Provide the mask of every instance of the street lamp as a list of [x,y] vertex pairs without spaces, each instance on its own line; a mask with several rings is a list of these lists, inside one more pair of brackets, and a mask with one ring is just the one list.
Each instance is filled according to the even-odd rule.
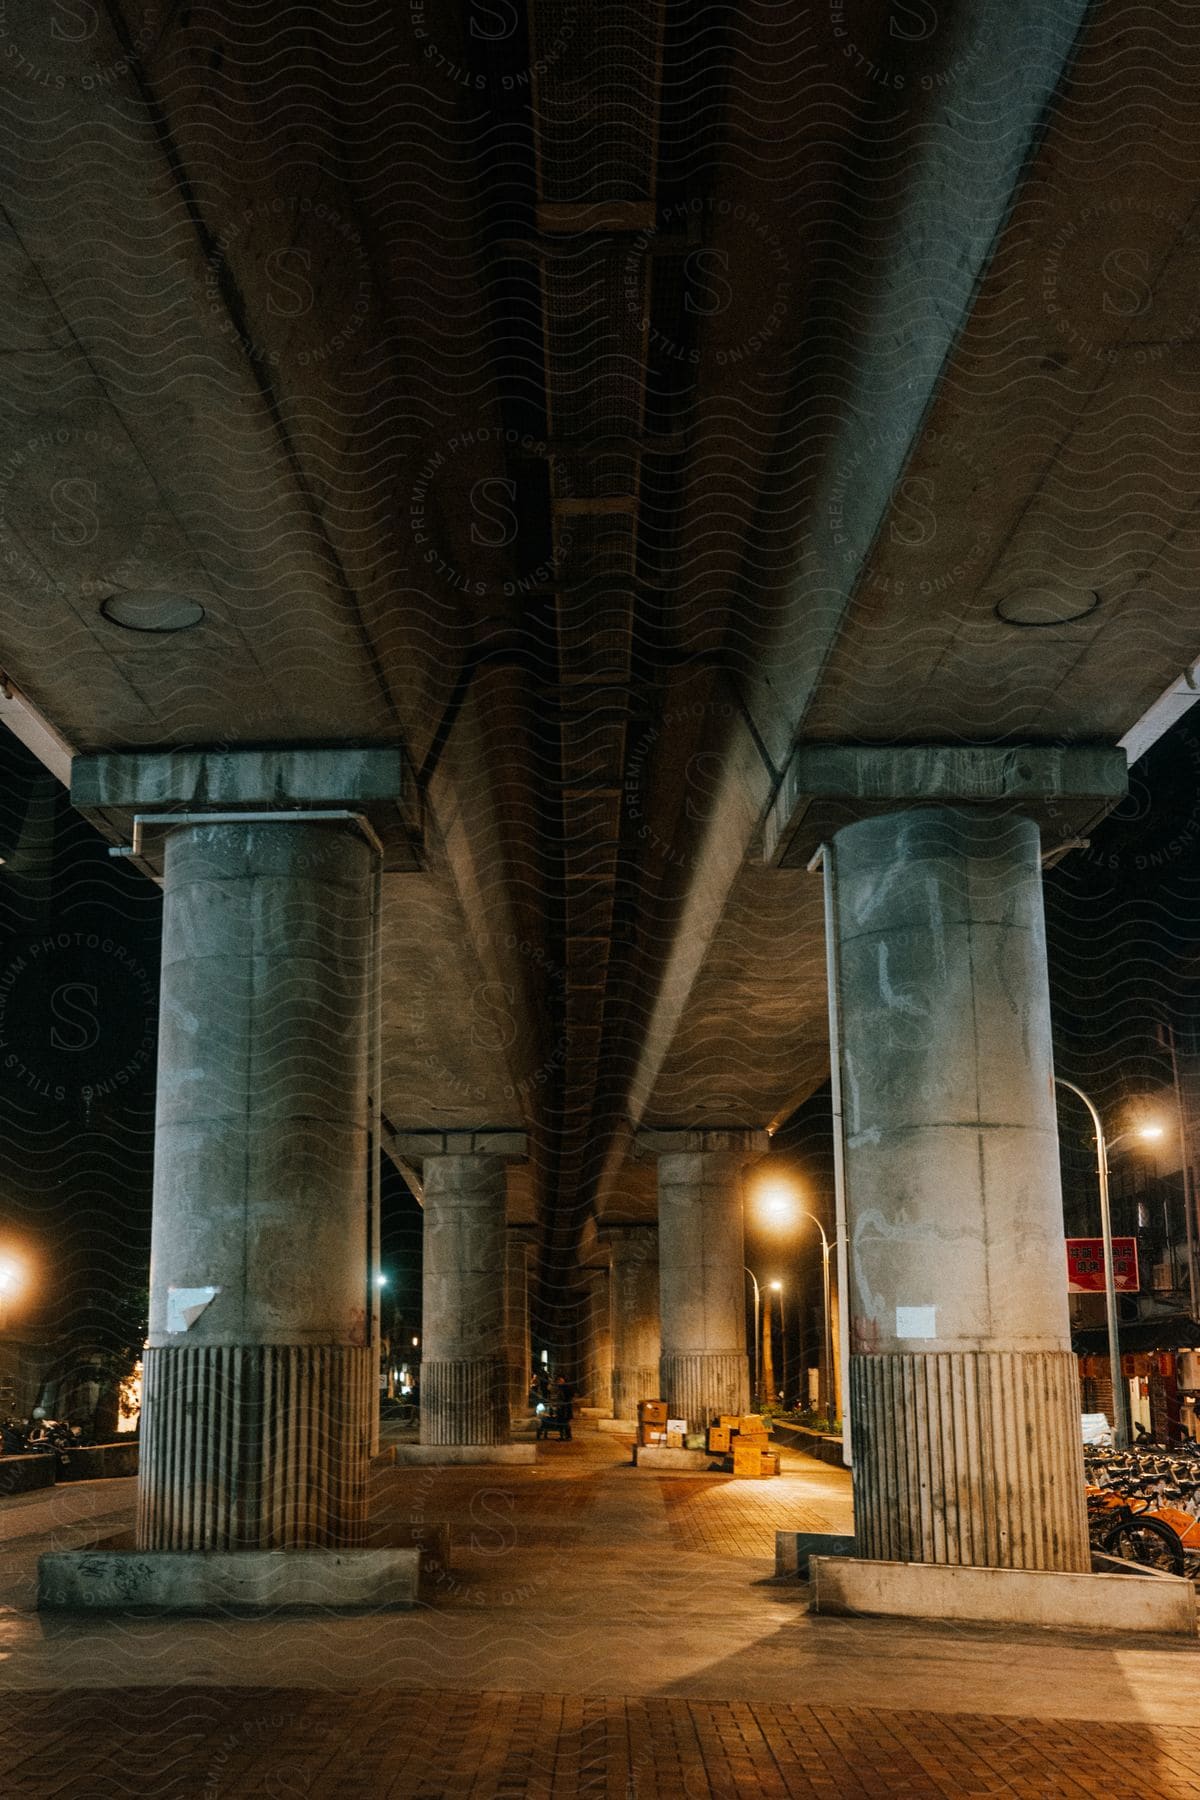
[[1056,1085],[1068,1089],[1082,1101],[1091,1116],[1095,1131],[1104,1271],[1107,1334],[1114,1410],[1113,1432],[1114,1446],[1126,1448],[1130,1440],[1128,1393],[1125,1385],[1121,1366],[1113,1257],[1109,1184],[1108,1150],[1132,1138],[1154,1140],[1162,1135],[1162,1126],[1148,1124],[1122,1133],[1109,1145],[1106,1141],[1098,1109],[1086,1093],[1073,1083],[1060,1077],[1054,1077]]
[[[830,1255],[833,1247],[819,1218],[813,1213],[798,1206],[794,1192],[785,1181],[771,1180],[757,1191],[756,1209],[762,1223],[779,1228],[806,1217],[816,1225],[821,1237],[822,1259],[824,1337],[823,1356],[824,1368],[822,1381],[827,1419],[832,1422],[835,1409],[832,1333]],[[757,1309],[756,1305],[756,1338],[757,1334]]]
[[788,1389],[787,1366],[787,1348],[786,1321],[784,1309],[783,1284],[778,1280],[773,1280],[770,1284],[771,1289],[779,1296],[780,1324],[782,1347],[782,1390],[784,1407],[786,1411]]
[[834,1417],[831,1297],[830,1259],[832,1246],[822,1223],[815,1214],[802,1210],[799,1216],[808,1218],[816,1225],[820,1234],[822,1250],[822,1270],[824,1334],[823,1355],[824,1367],[822,1381],[827,1421],[831,1425]]
[[754,1291],[754,1382],[755,1404],[761,1405],[760,1382],[761,1345],[759,1340],[760,1324],[760,1289],[757,1279],[749,1267],[744,1265],[744,1273],[750,1277]]
[[1173,1024],[1168,1022],[1165,1026],[1166,1039],[1171,1059],[1173,1083],[1175,1094],[1178,1140],[1181,1164],[1189,1297],[1189,1318],[1196,1320],[1200,1305],[1200,1286],[1197,1275],[1195,1229],[1195,1195],[1188,1149],[1190,1137],[1190,1124],[1180,1079],[1175,1030]]

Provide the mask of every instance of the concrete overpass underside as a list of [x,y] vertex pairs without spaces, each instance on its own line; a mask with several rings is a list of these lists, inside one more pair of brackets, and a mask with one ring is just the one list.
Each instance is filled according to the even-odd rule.
[[[152,1352],[169,1387],[181,1293],[214,1288],[186,1343],[269,1384],[295,1345],[353,1460],[369,1373],[371,1222],[359,1176],[385,1148],[427,1202],[426,1364],[439,1370],[437,1444],[497,1445],[528,1328],[512,1317],[534,1228],[539,1329],[564,1344],[583,1316],[577,1272],[602,1266],[613,1383],[645,1367],[645,1320],[628,1323],[659,1219],[664,1363],[698,1412],[746,1403],[738,1186],[748,1158],[829,1073],[826,908],[840,969],[854,1359],[848,1394],[867,1430],[907,1393],[917,1456],[959,1481],[926,1379],[936,1359],[957,1407],[992,1409],[997,1467],[1021,1453],[1000,1421],[1010,1403],[1042,1418],[1050,1487],[1073,1465],[1058,1302],[989,1289],[1020,1217],[1026,1245],[1053,1244],[1056,1173],[1038,873],[1120,798],[1126,760],[1164,727],[1197,657],[1200,36],[1190,8],[1063,0],[932,8],[645,4],[597,9],[521,0],[489,25],[463,8],[267,10],[112,0],[74,37],[40,2],[5,7],[4,386],[0,398],[3,719],[73,786],[78,805],[167,888],[167,1034],[156,1208],[187,1204],[223,1223],[157,1226]],[[1050,1543],[909,1519],[882,1462],[860,1478],[876,1554],[1079,1568],[1079,1507],[1065,1499]],[[286,1191],[303,1218],[343,1217],[337,1302],[316,1318],[288,1261],[269,1300],[247,1272],[246,1217],[276,1242]],[[166,1450],[146,1498],[146,1542],[179,1549],[255,1535],[252,1511],[184,1525]],[[269,1543],[353,1542],[362,1484],[278,1516]],[[233,1118],[263,1137],[304,1122],[325,1152],[232,1173]],[[992,1314],[925,1291],[933,1251],[990,1291]]]

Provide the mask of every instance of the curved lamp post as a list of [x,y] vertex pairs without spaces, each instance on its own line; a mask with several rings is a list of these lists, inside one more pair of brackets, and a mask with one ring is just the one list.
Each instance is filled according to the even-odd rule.
[[744,1273],[750,1277],[754,1291],[754,1393],[756,1406],[761,1403],[760,1384],[761,1350],[760,1335],[760,1310],[761,1304],[760,1287],[757,1279],[749,1267],[744,1265]]
[[815,1214],[802,1210],[799,1216],[808,1218],[816,1225],[821,1237],[822,1261],[824,1338],[823,1353],[824,1366],[822,1383],[827,1422],[832,1423],[834,1416],[832,1327],[831,1312],[830,1258],[832,1246],[822,1223]]
[[1119,1448],[1127,1447],[1130,1440],[1130,1422],[1128,1396],[1121,1365],[1113,1256],[1109,1184],[1108,1151],[1131,1138],[1140,1137],[1149,1139],[1161,1136],[1161,1127],[1144,1127],[1122,1133],[1109,1144],[1106,1140],[1099,1111],[1089,1096],[1075,1084],[1061,1077],[1054,1077],[1056,1085],[1067,1089],[1083,1102],[1091,1117],[1095,1132],[1098,1182],[1099,1188],[1107,1331],[1114,1414],[1113,1429],[1114,1445]]
[[784,1307],[784,1284],[778,1280],[772,1280],[769,1285],[778,1296],[779,1302],[782,1357],[781,1389],[785,1411],[787,1403],[788,1381],[788,1362],[787,1351],[786,1318]]
[[[823,1353],[823,1382],[826,1417],[831,1422],[834,1416],[834,1369],[832,1337],[830,1256],[833,1246],[819,1216],[797,1205],[794,1193],[787,1184],[774,1181],[764,1197],[770,1206],[772,1221],[776,1225],[802,1218],[810,1219],[817,1227],[821,1237],[822,1256],[824,1336]],[[756,1345],[758,1337],[759,1289],[755,1280],[755,1301]],[[761,1353],[756,1347],[756,1367],[761,1375]]]

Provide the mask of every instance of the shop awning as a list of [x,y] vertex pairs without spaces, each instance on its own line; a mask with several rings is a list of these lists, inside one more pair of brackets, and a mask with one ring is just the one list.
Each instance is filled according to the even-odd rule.
[[[1120,1324],[1119,1343],[1122,1353],[1129,1353],[1191,1349],[1200,1350],[1200,1323],[1186,1315],[1165,1315],[1158,1317]],[[1078,1355],[1107,1355],[1108,1343],[1106,1330],[1102,1327],[1072,1332],[1072,1347]]]

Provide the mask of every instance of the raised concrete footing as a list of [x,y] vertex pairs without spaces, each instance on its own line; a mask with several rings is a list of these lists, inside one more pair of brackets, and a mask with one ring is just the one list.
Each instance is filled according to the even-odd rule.
[[636,1435],[637,1428],[636,1421],[609,1417],[599,1417],[594,1421],[597,1430],[608,1433],[618,1433],[628,1435]]
[[652,1445],[634,1445],[633,1461],[636,1467],[658,1471],[685,1472],[724,1472],[718,1467],[713,1466],[720,1461],[707,1451]]
[[851,1558],[856,1548],[856,1541],[853,1535],[776,1530],[775,1571],[777,1579],[789,1577],[808,1579],[810,1559],[817,1556]]
[[68,1462],[65,1468],[59,1465],[58,1480],[83,1480],[137,1477],[139,1470],[139,1443],[135,1438],[111,1443],[76,1447],[67,1452]]
[[906,1617],[1033,1626],[1054,1629],[1196,1635],[1196,1597],[1191,1581],[1154,1572],[1143,1576],[994,1568],[813,1556],[810,1567],[814,1588],[812,1609],[816,1614]]
[[406,1444],[394,1446],[394,1460],[397,1465],[409,1466],[491,1464],[532,1464],[537,1458],[536,1444],[531,1442],[507,1442],[498,1444],[476,1445],[450,1444],[446,1445]]
[[383,1549],[192,1552],[95,1549],[43,1554],[38,1563],[38,1609],[101,1610],[142,1609],[168,1613],[307,1608],[407,1609],[417,1605],[422,1552],[420,1548]]

